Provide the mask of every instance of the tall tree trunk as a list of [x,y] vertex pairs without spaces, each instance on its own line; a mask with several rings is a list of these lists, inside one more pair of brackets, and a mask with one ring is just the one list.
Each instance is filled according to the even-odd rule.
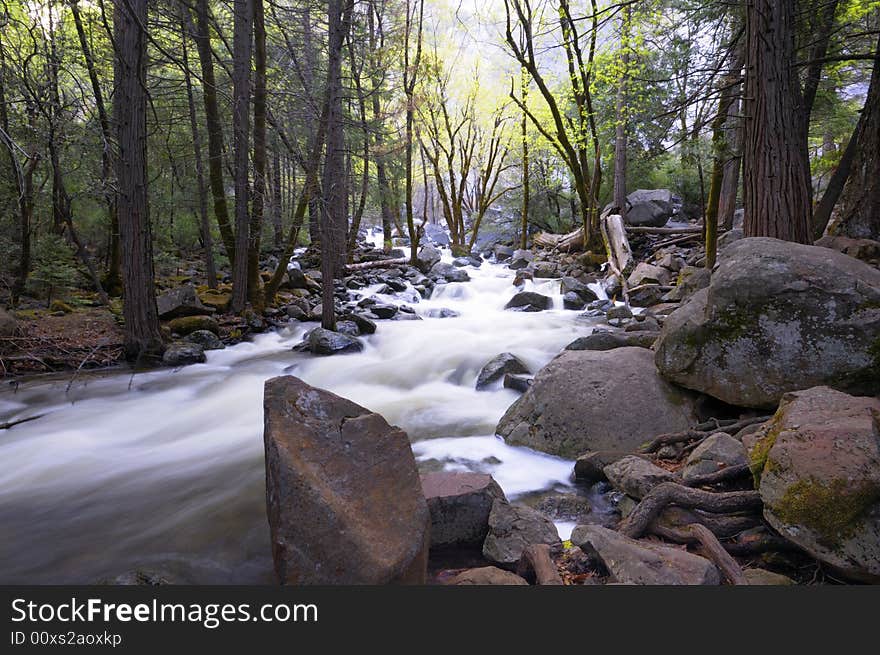
[[[200,225],[200,230],[204,251],[208,288],[217,289],[217,277],[213,251],[213,243],[208,214],[208,207],[207,190],[205,182],[202,155],[201,136],[198,127],[197,116],[192,82],[189,65],[187,41],[188,35],[188,21],[184,20],[181,27],[182,49],[182,60],[193,146],[196,176]],[[182,7],[183,13],[187,11],[186,7]]]
[[233,263],[233,288],[230,308],[235,313],[243,312],[248,298],[248,263],[250,236],[249,185],[250,80],[253,36],[253,0],[234,0],[233,68],[233,114],[235,205],[235,257]]
[[735,96],[734,102],[730,106],[725,127],[725,142],[728,147],[728,156],[724,163],[722,180],[719,199],[718,220],[720,227],[724,230],[732,230],[740,178],[742,143],[742,122],[740,117],[741,107],[741,93],[742,85],[738,84],[734,90]]
[[711,271],[715,264],[717,252],[717,237],[719,224],[720,204],[725,168],[731,157],[729,145],[726,141],[725,124],[729,117],[731,108],[735,105],[738,93],[738,86],[736,82],[740,77],[742,66],[742,47],[736,46],[735,55],[728,75],[722,78],[718,109],[712,124],[712,140],[713,162],[708,200],[704,220],[705,256],[705,267]]
[[766,236],[803,243],[810,243],[811,185],[799,85],[793,65],[794,41],[794,0],[752,0],[746,8],[747,32],[744,151],[743,156],[743,188],[745,212],[745,232],[747,236]]
[[328,26],[329,32],[327,82],[327,114],[326,151],[322,183],[321,260],[322,284],[322,328],[335,331],[336,323],[334,307],[335,279],[343,272],[344,262],[342,255],[346,233],[342,226],[347,224],[345,209],[347,190],[345,171],[345,153],[342,84],[342,47],[349,30],[353,4],[352,0],[328,0]]
[[383,151],[384,141],[384,120],[381,113],[380,90],[382,83],[382,76],[376,57],[379,48],[384,45],[384,35],[381,17],[377,8],[372,2],[368,12],[368,26],[369,44],[373,74],[373,90],[371,97],[374,132],[374,152],[373,157],[376,167],[382,228],[383,232],[383,250],[387,253],[391,251],[392,228],[393,221],[391,205],[391,191],[386,170],[385,155]]
[[147,0],[114,0],[114,38],[116,48],[113,107],[117,133],[118,152],[117,165],[118,209],[122,255],[124,301],[123,305],[125,349],[128,356],[137,359],[158,354],[163,348],[155,296],[151,230],[148,207],[146,156],[147,136],[146,122],[147,102],[146,68],[147,56],[146,48]]
[[[414,125],[415,101],[414,97],[415,85],[420,62],[422,45],[422,25],[424,0],[407,0],[405,11],[407,12],[404,51],[404,70],[403,81],[406,98],[405,139],[405,205],[407,228],[410,240],[411,252],[411,262],[415,265],[419,243],[420,234],[415,224],[413,206],[413,168],[412,157]],[[414,27],[416,31],[416,49],[414,57],[410,60],[410,40]],[[410,1],[418,2],[418,21],[417,28],[412,24],[415,19],[415,11],[411,11]]]
[[275,145],[272,156],[272,172],[273,176],[272,189],[272,214],[273,236],[273,244],[275,248],[281,248],[283,244],[283,236],[282,207],[283,203],[282,184],[282,176],[280,156],[277,140],[274,141]]
[[876,49],[878,58],[875,62],[867,96],[861,118],[862,126],[858,133],[856,148],[852,161],[851,170],[840,200],[839,220],[834,227],[834,233],[856,238],[880,239],[880,37]]
[[622,70],[618,85],[616,101],[615,143],[613,183],[613,203],[621,217],[625,217],[627,211],[626,188],[627,151],[628,70],[630,57],[629,46],[629,26],[631,18],[631,7],[627,5],[621,15],[621,66]]
[[520,128],[521,132],[522,170],[522,187],[523,191],[521,208],[520,249],[526,249],[527,245],[530,202],[529,148],[528,137],[528,117],[526,109],[528,105],[528,91],[529,81],[527,71],[521,67],[520,83],[523,108],[521,112]]
[[263,298],[259,264],[262,228],[265,202],[267,157],[266,150],[266,33],[265,29],[263,0],[250,0],[253,4],[255,81],[254,86],[253,170],[253,192],[249,231],[248,260],[248,298],[255,309],[261,310]]
[[812,29],[808,37],[813,44],[810,50],[809,59],[810,63],[807,67],[803,90],[803,110],[805,126],[808,128],[815,99],[821,79],[822,68],[835,22],[835,16],[839,0],[821,0],[822,4],[817,15],[818,25],[813,24],[813,20],[807,20]]
[[208,171],[215,216],[228,260],[232,264],[235,258],[235,239],[230,220],[223,171],[224,138],[217,95],[217,88],[214,70],[210,31],[210,19],[208,5],[208,0],[196,0],[196,41],[202,78],[202,88],[208,144]]
[[110,124],[95,63],[82,21],[77,0],[70,0],[70,5],[81,49],[92,88],[102,136],[101,176],[102,190],[108,208],[109,226],[109,249],[107,267],[104,279],[104,287],[110,295],[119,295],[122,289],[121,272],[121,252],[119,240],[119,229],[116,205],[116,198],[113,189],[111,152],[113,140]]

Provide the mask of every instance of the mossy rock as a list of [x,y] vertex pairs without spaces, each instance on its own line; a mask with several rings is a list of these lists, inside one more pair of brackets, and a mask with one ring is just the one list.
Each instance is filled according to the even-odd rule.
[[224,311],[231,299],[231,294],[214,291],[199,292],[198,295],[199,299],[204,305],[212,308],[219,312]]
[[219,326],[217,322],[213,317],[204,315],[195,315],[176,318],[169,322],[168,326],[172,332],[184,336],[189,334],[198,330],[207,330],[219,336]]
[[751,450],[750,457],[764,505],[764,516],[777,532],[846,578],[872,582],[880,582],[880,442],[876,437],[880,423],[880,399],[852,396],[824,387],[815,387],[807,390],[786,394],[775,416]]
[[58,299],[51,301],[49,308],[50,312],[63,312],[64,314],[68,314],[74,312],[74,308],[69,304],[61,300]]

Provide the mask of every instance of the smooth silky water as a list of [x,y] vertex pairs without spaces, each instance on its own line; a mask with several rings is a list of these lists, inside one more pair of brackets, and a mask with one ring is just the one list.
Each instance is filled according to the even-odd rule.
[[[263,383],[268,378],[289,373],[376,411],[409,433],[422,470],[472,470],[491,473],[511,499],[533,497],[536,492],[571,491],[572,462],[509,446],[493,435],[495,425],[518,394],[500,387],[478,392],[473,388],[480,367],[500,352],[513,352],[535,372],[572,340],[589,333],[595,323],[563,309],[558,280],[528,281],[525,288],[553,296],[555,309],[532,314],[502,310],[517,289],[512,284],[513,270],[485,261],[480,268],[466,267],[472,281],[438,286],[430,299],[411,303],[423,320],[380,321],[376,334],[364,337],[365,350],[358,354],[318,357],[290,351],[314,323],[295,324],[224,350],[207,352],[207,363],[136,374],[113,372],[80,375],[68,389],[70,377],[33,380],[0,392],[0,422],[40,414],[44,416],[0,433],[0,583],[63,584],[102,581],[133,569],[156,571],[194,583],[273,583],[268,527],[265,512],[262,413]],[[429,318],[440,307],[456,311],[458,318]],[[564,539],[573,525],[558,524]],[[400,293],[386,299],[400,304]],[[369,296],[376,286],[358,292]]]

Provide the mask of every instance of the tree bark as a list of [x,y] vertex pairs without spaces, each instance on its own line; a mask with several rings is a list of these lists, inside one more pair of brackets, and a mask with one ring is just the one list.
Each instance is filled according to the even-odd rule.
[[249,183],[250,99],[253,26],[253,0],[234,0],[233,69],[233,114],[235,205],[235,257],[233,261],[233,289],[230,307],[232,312],[239,313],[244,310],[248,297],[248,265],[250,238]]
[[793,65],[794,43],[794,0],[752,0],[746,7],[747,33],[745,101],[745,122],[743,164],[743,186],[745,213],[745,235],[750,236],[764,236],[810,244],[811,185],[806,146],[806,128],[804,124],[799,85]]
[[208,0],[197,0],[195,5],[196,15],[196,41],[202,78],[202,88],[208,144],[208,171],[215,216],[228,260],[232,264],[235,258],[235,239],[230,220],[223,173],[224,138],[217,95],[217,88],[214,70],[211,43]]
[[[217,289],[217,277],[213,249],[213,240],[209,223],[207,191],[204,176],[201,139],[198,127],[195,102],[188,57],[187,37],[188,29],[188,21],[184,20],[181,31],[182,45],[182,60],[190,123],[190,130],[192,135],[198,199],[199,223],[204,252],[208,288]],[[187,11],[186,7],[182,7],[183,13]]]
[[146,47],[147,0],[114,0],[114,36],[116,51],[114,71],[114,117],[117,129],[118,156],[116,161],[118,195],[117,199],[122,255],[124,301],[123,305],[125,350],[129,357],[138,359],[159,354],[163,348],[155,296],[151,230],[148,207],[146,155],[147,139],[146,119],[147,107],[146,65],[147,58]]
[[328,6],[328,18],[329,40],[328,44],[326,153],[322,180],[321,261],[322,285],[322,328],[335,331],[336,323],[334,304],[335,279],[344,273],[344,248],[347,224],[345,209],[347,190],[345,171],[345,153],[342,87],[342,48],[350,27],[353,0],[330,0]]
[[262,311],[263,294],[259,261],[261,246],[261,237],[265,205],[267,157],[266,145],[267,69],[266,37],[263,0],[251,0],[253,7],[254,55],[255,70],[253,108],[253,179],[252,202],[249,226],[248,253],[248,300],[257,311]]
[[[840,201],[839,220],[834,227],[834,233],[854,238],[880,239],[880,59],[875,63],[868,92],[861,119],[862,125],[859,131],[849,177],[844,188]],[[880,38],[878,38],[877,53],[880,58]]]

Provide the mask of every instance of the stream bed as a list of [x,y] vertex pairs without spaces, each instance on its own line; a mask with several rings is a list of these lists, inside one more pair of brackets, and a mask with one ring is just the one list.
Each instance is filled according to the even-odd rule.
[[[38,379],[0,391],[0,421],[41,414],[41,418],[0,433],[0,584],[86,584],[109,579],[133,569],[163,572],[175,580],[197,584],[256,584],[274,582],[265,507],[262,425],[262,397],[264,380],[289,373],[361,404],[407,431],[422,470],[473,470],[491,473],[511,499],[531,497],[542,491],[572,492],[572,462],[509,446],[493,435],[496,423],[519,394],[498,386],[479,392],[473,388],[479,369],[497,353],[512,352],[536,372],[573,339],[590,333],[596,322],[563,309],[558,280],[526,281],[526,288],[554,297],[554,310],[532,313],[504,311],[504,306],[517,290],[512,284],[514,270],[486,261],[478,268],[468,266],[471,282],[438,285],[430,299],[411,303],[421,320],[379,321],[377,333],[363,338],[367,348],[361,353],[320,358],[290,350],[315,323],[291,323],[288,327],[223,350],[207,352],[207,363],[143,373],[107,372],[79,376],[68,389],[70,378]],[[454,318],[433,318],[442,307],[458,313]],[[559,524],[564,539],[573,525]],[[386,299],[400,304],[400,294]],[[359,291],[370,296],[375,286]]]

